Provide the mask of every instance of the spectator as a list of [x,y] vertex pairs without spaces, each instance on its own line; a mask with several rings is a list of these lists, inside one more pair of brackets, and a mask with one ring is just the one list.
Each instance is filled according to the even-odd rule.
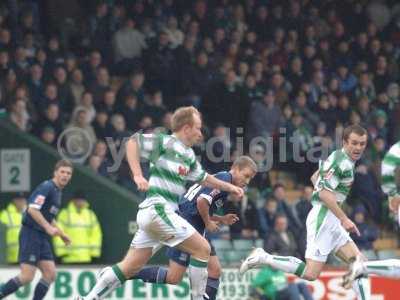
[[176,17],[174,16],[170,16],[167,23],[165,30],[168,35],[170,43],[170,46],[173,50],[182,44],[184,39],[184,35],[182,31],[178,29],[178,22]]
[[47,144],[51,146],[56,147],[57,145],[56,137],[56,133],[54,129],[50,126],[45,126],[41,131],[39,136],[41,140],[42,141],[46,144]]
[[43,68],[39,65],[41,64],[33,64],[30,69],[30,75],[27,81],[27,87],[28,87],[32,102],[37,109],[39,106],[40,101],[44,96],[44,87],[43,72]]
[[272,160],[267,160],[268,154],[264,148],[261,144],[256,144],[251,147],[249,152],[254,161],[256,162],[258,171],[253,179],[248,186],[257,188],[261,192],[263,192],[270,187],[270,181],[268,172],[272,166]]
[[218,125],[214,128],[212,137],[208,140],[207,144],[212,146],[206,150],[205,160],[205,164],[209,173],[216,173],[220,171],[220,170],[224,170],[229,168],[228,162],[230,157],[232,146],[230,139],[230,133],[228,129],[221,124],[216,124]]
[[275,218],[274,229],[266,238],[264,248],[268,253],[276,254],[284,256],[291,256],[300,257],[298,246],[296,240],[291,232],[288,231],[288,218],[284,215],[277,215]]
[[219,83],[212,87],[203,102],[202,109],[204,116],[206,116],[210,126],[215,126],[216,123],[221,123],[231,129],[232,138],[235,136],[237,127],[245,127],[247,116],[249,109],[249,104],[243,90],[236,83],[236,74],[232,69],[226,73],[225,78],[223,83]]
[[74,102],[73,96],[69,85],[67,81],[67,73],[64,67],[60,66],[58,66],[54,71],[54,75],[55,81],[57,85],[57,96],[59,100],[63,105],[64,113],[71,113],[75,103]]
[[260,236],[266,239],[271,233],[274,230],[275,220],[278,215],[278,202],[274,198],[270,198],[265,201],[264,207],[263,207],[259,209],[260,231]]
[[366,209],[362,205],[358,205],[353,212],[353,219],[360,232],[360,236],[354,234],[350,234],[353,240],[359,248],[361,250],[373,250],[373,242],[378,238],[379,234],[378,228],[373,225],[368,224],[366,221]]
[[253,239],[258,237],[259,226],[258,213],[257,209],[254,203],[246,195],[241,200],[230,197],[224,208],[226,214],[230,213],[235,214],[239,217],[239,221],[234,224],[230,227],[230,234],[232,239],[236,239],[240,238],[247,239]]
[[80,100],[79,104],[75,106],[74,112],[75,112],[83,108],[84,109],[87,111],[88,123],[92,123],[95,118],[96,114],[96,110],[93,104],[93,97],[91,93],[89,92],[85,92],[82,94],[82,98]]
[[40,135],[45,127],[52,127],[55,132],[56,136],[57,136],[62,132],[63,128],[63,122],[61,118],[60,110],[58,105],[54,103],[48,105],[44,113],[44,116],[39,119],[35,125],[34,129],[34,133],[38,136]]
[[73,102],[74,106],[78,105],[79,104],[86,89],[83,83],[84,82],[83,73],[80,69],[75,69],[72,71],[71,78],[69,84],[70,89],[73,97]]
[[138,100],[136,95],[134,94],[127,94],[124,100],[123,106],[118,109],[119,113],[123,116],[126,122],[127,128],[129,130],[134,132],[137,131],[138,125],[138,123],[142,115],[142,109],[139,108]]
[[65,247],[60,238],[56,237],[54,240],[55,255],[61,259],[62,263],[74,264],[91,263],[93,258],[98,258],[101,256],[102,240],[102,231],[96,215],[89,207],[89,204],[84,193],[81,191],[76,191],[66,208],[61,210],[57,218],[57,224],[70,238],[72,242],[70,247]]
[[145,79],[144,73],[141,71],[135,71],[130,77],[122,86],[119,91],[117,95],[118,103],[119,105],[123,105],[122,104],[127,95],[132,94],[136,96],[138,101],[138,104],[141,105],[144,103],[144,87],[143,87]]
[[286,199],[286,191],[284,185],[280,183],[278,183],[273,186],[272,190],[274,199],[278,200],[278,212],[286,216],[288,220],[288,227],[290,231],[295,235],[293,236],[299,236],[299,230],[301,227],[296,221]]
[[[88,122],[88,112],[83,108],[77,111],[76,111],[74,115],[72,116],[71,121],[67,128],[76,128],[70,131],[66,136],[66,142],[77,132],[75,131],[79,129],[81,133],[78,138],[73,138],[74,144],[70,147],[74,147],[74,153],[80,154],[81,153],[85,153],[86,149],[89,149],[91,144],[92,146],[97,140],[93,127]],[[84,162],[79,159],[84,159],[87,157],[79,157],[76,159],[80,160],[80,164]]]
[[16,101],[11,105],[10,114],[9,116],[10,120],[19,130],[27,132],[29,131],[31,127],[30,120],[30,116],[27,110],[26,103],[24,100],[20,99],[16,99]]
[[374,85],[370,78],[370,74],[366,72],[364,72],[359,75],[359,80],[357,85],[354,90],[354,98],[356,99],[360,99],[360,98],[365,96],[372,101],[376,98],[376,94]]
[[101,66],[102,62],[102,57],[101,53],[97,50],[94,50],[90,53],[88,61],[84,62],[82,66],[82,71],[84,75],[85,83],[86,86],[90,86],[96,79],[96,74],[99,67]]
[[281,111],[279,107],[275,102],[275,95],[272,90],[268,90],[264,96],[262,102],[253,102],[250,111],[248,128],[249,136],[249,140],[254,137],[260,136],[267,137],[271,136],[277,133],[281,117]]
[[303,298],[306,300],[310,300],[314,299],[311,294],[307,286],[304,282],[294,283],[288,283],[286,276],[282,271],[274,269],[270,267],[263,267],[252,281],[251,285],[255,290],[260,300],[299,300]]
[[118,112],[117,111],[116,104],[116,97],[115,93],[112,89],[108,88],[109,89],[104,90],[102,101],[96,105],[96,103],[95,102],[96,108],[97,108],[106,112],[110,118],[114,113]]
[[94,82],[90,85],[89,90],[93,95],[93,97],[95,105],[96,105],[101,102],[103,98],[105,93],[110,89],[110,77],[108,69],[105,67],[99,67],[96,72],[96,78]]
[[18,259],[19,245],[18,241],[19,239],[19,232],[21,228],[21,223],[24,210],[25,211],[27,204],[26,196],[22,193],[18,193],[7,206],[5,209],[0,212],[0,222],[4,224],[6,227],[5,237],[6,249],[4,249],[6,256],[5,256],[7,264],[14,264],[18,263]]
[[107,137],[111,137],[111,126],[109,123],[109,117],[106,111],[104,110],[97,110],[97,113],[95,119],[93,123],[93,129],[95,130],[96,136],[99,139],[103,140]]
[[136,24],[132,18],[126,18],[125,25],[114,34],[113,39],[114,55],[116,63],[116,73],[120,75],[127,75],[131,69],[133,69],[138,62],[137,59],[141,57],[143,50],[147,48],[147,46],[144,35],[140,31],[135,28]]

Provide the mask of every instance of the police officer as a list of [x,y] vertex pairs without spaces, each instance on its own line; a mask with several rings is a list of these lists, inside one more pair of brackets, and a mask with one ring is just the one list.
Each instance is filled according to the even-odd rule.
[[6,262],[10,264],[14,264],[18,262],[18,253],[19,245],[18,240],[19,234],[21,227],[21,223],[24,210],[25,211],[27,202],[26,197],[24,193],[18,193],[8,205],[0,214],[0,222],[6,225]]
[[92,259],[100,257],[102,240],[102,232],[97,218],[94,212],[89,208],[89,204],[86,199],[84,192],[79,190],[74,193],[72,200],[68,203],[67,207],[61,210],[57,218],[57,222],[59,226],[70,238],[73,244],[67,249],[59,237],[54,238],[55,253],[57,257],[61,257],[62,263],[90,263]]
[[72,163],[66,160],[61,160],[56,163],[54,170],[53,178],[42,183],[34,190],[28,200],[28,207],[23,216],[22,222],[22,226],[19,237],[19,253],[20,273],[15,277],[6,282],[0,289],[0,300],[15,292],[20,287],[31,282],[33,279],[37,268],[39,268],[42,274],[42,278],[35,287],[33,300],[40,300],[44,298],[48,290],[50,284],[55,280],[56,274],[56,269],[53,255],[51,247],[51,237],[58,236],[63,240],[66,245],[70,244],[70,238],[59,228],[54,220],[59,210],[61,203],[61,191],[69,182],[72,176],[73,168]]

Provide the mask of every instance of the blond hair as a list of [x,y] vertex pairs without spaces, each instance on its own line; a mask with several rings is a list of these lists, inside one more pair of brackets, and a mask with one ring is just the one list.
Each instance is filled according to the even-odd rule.
[[239,156],[238,159],[237,157],[233,163],[232,168],[235,167],[236,167],[240,170],[241,170],[246,167],[251,169],[255,172],[257,172],[257,166],[253,159],[251,157],[247,156]]
[[194,120],[194,115],[198,115],[200,118],[201,116],[200,112],[194,107],[192,106],[185,106],[187,107],[182,107],[177,109],[172,116],[171,124],[171,128],[173,132],[177,132],[182,129],[182,127],[186,125],[193,126]]

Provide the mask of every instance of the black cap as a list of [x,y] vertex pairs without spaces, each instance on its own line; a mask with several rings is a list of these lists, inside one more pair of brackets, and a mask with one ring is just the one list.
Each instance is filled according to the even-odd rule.
[[86,193],[82,190],[76,190],[73,195],[73,198],[76,199],[86,199]]
[[17,192],[16,194],[15,192],[14,199],[21,198],[27,198],[28,194],[25,192]]

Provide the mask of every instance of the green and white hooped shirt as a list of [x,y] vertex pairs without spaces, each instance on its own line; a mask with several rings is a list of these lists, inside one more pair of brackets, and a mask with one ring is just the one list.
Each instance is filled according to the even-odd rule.
[[320,204],[319,192],[323,189],[329,190],[335,194],[337,202],[341,203],[345,201],[350,192],[351,186],[354,180],[354,169],[355,163],[348,155],[343,148],[331,153],[326,161],[319,161],[319,172],[312,197],[312,205]]
[[381,168],[382,182],[381,186],[384,193],[385,193],[390,197],[396,196],[400,194],[397,187],[396,180],[396,171],[399,166],[400,168],[400,141],[391,147],[384,157],[382,163]]
[[178,202],[181,195],[185,193],[185,186],[187,181],[201,182],[206,178],[207,174],[196,159],[193,149],[184,145],[175,135],[155,134],[146,134],[138,133],[133,136],[137,138],[140,149],[140,157],[149,160],[150,164],[149,189],[146,194],[146,198],[138,207],[143,208],[148,207],[154,204],[163,204],[170,205],[174,210],[178,210]]

